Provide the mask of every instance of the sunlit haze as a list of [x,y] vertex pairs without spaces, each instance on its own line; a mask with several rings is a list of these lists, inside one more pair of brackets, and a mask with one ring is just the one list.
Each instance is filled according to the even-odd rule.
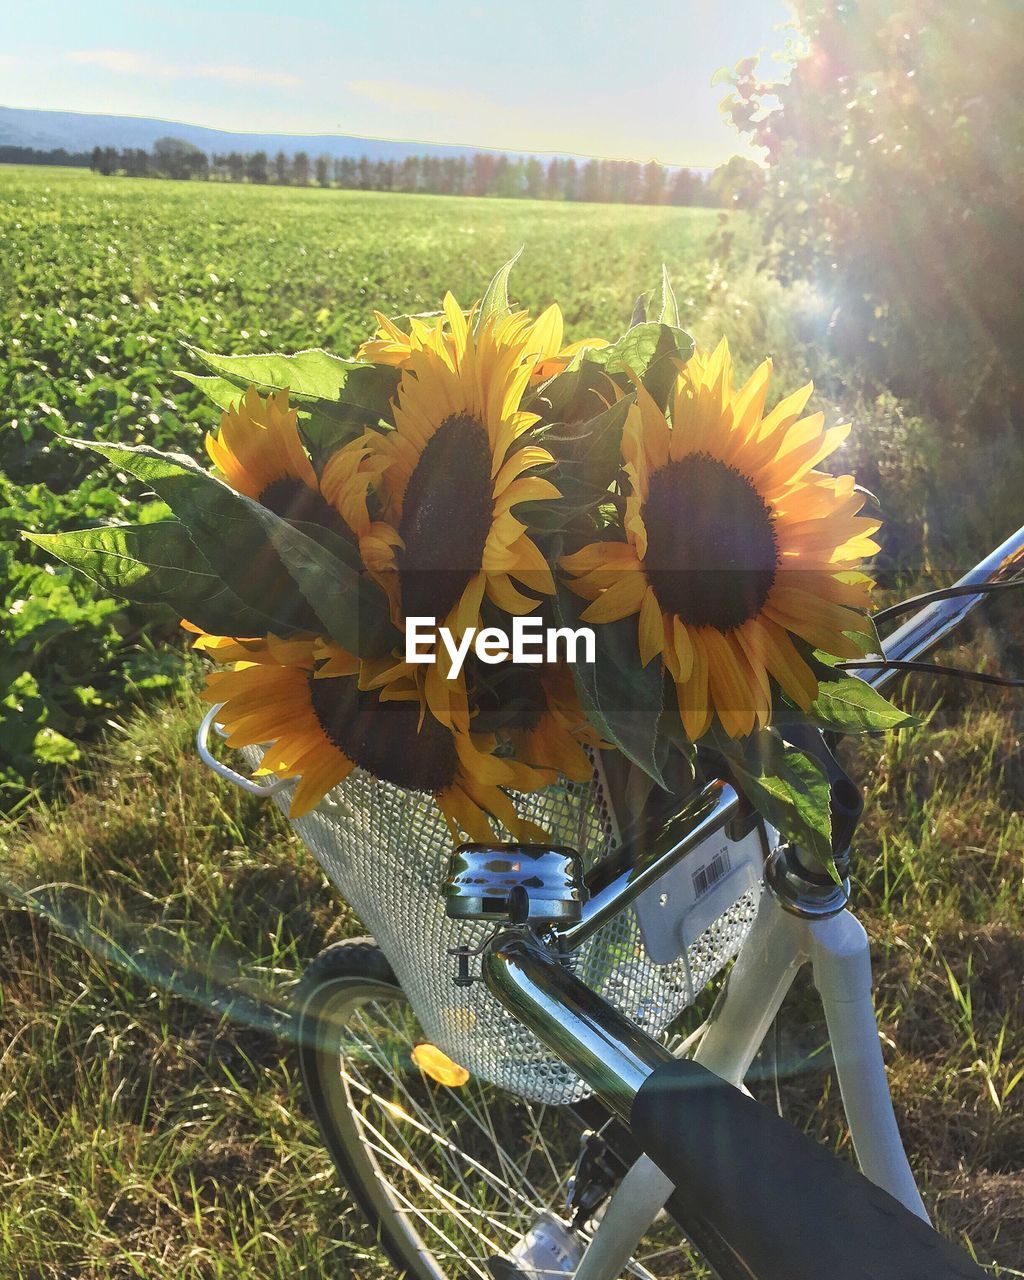
[[175,4],[104,0],[91,4],[55,0],[12,8],[6,17],[0,103],[9,106],[160,117],[234,131],[349,134],[500,149],[572,152],[698,166],[716,165],[745,147],[717,112],[723,89],[710,84],[715,71],[753,53],[777,53],[787,41],[785,0],[653,0],[638,6],[611,0],[525,0],[503,5],[457,0],[391,0],[386,6],[362,0],[294,0],[289,6],[273,6],[265,0],[180,0]]

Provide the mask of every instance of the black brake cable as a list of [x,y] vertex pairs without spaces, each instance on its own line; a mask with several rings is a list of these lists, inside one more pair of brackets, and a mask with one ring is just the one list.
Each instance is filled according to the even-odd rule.
[[896,603],[883,609],[872,615],[872,620],[876,625],[881,622],[940,600],[958,597],[991,594],[1014,588],[1024,588],[1024,576],[1010,580],[975,584],[976,585],[958,584],[921,594]]
[[1015,678],[937,664],[908,660],[887,659],[880,657],[876,659],[862,659],[841,661],[835,664],[836,668],[847,670],[857,670],[861,669],[902,671],[963,679],[969,681],[1001,687],[1024,688],[1024,678]]

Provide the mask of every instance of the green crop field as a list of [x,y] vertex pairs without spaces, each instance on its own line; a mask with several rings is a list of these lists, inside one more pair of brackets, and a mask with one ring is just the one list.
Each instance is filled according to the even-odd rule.
[[[759,275],[743,223],[706,210],[539,203],[98,178],[82,171],[0,167],[0,811],[0,1199],[0,1275],[32,1280],[383,1277],[390,1273],[333,1178],[302,1107],[292,1048],[280,1030],[292,982],[323,944],[362,931],[277,814],[215,782],[194,757],[195,673],[174,645],[177,621],[134,614],[25,548],[19,529],[52,530],[132,514],[131,490],[53,434],[153,443],[198,454],[212,412],[174,371],[189,366],[183,338],[225,352],[324,346],[348,355],[372,327],[372,311],[433,310],[447,287],[468,303],[498,265],[525,244],[512,292],[531,309],[559,300],[572,337],[621,331],[638,291],[654,286],[667,263],[686,324],[704,344],[727,332],[743,368],[772,353],[781,394],[814,374],[818,409],[856,424],[845,458],[878,492],[890,526],[905,541],[926,529],[925,481],[942,445],[941,428],[827,353],[828,313],[813,290]],[[1024,1275],[1024,924],[1024,718],[1011,694],[907,683],[899,695],[926,723],[894,739],[862,743],[848,760],[868,789],[868,815],[854,855],[858,908],[874,942],[881,1033],[911,1160],[938,1223],[1002,1276]],[[787,1112],[834,1149],[850,1154],[813,993],[800,988],[780,1029],[780,1095]],[[1006,635],[979,625],[960,656],[1010,668]],[[773,1073],[765,1063],[763,1090],[774,1106]],[[699,1276],[680,1253],[674,1275]],[[988,549],[977,527],[970,554]]]
[[[665,259],[686,309],[695,315],[708,290],[706,242],[718,223],[714,211],[541,204],[449,198],[103,179],[81,171],[0,167],[0,393],[3,451],[0,473],[0,609],[8,621],[0,658],[0,687],[12,683],[15,705],[0,701],[0,790],[13,799],[26,783],[46,778],[52,766],[74,761],[83,735],[128,699],[171,682],[177,664],[145,642],[161,633],[62,571],[56,574],[16,544],[19,529],[56,529],[107,517],[133,517],[120,490],[83,455],[53,441],[55,431],[201,452],[201,431],[215,424],[214,411],[176,371],[188,363],[183,338],[215,351],[291,350],[320,345],[347,356],[373,329],[373,307],[390,314],[437,309],[446,287],[467,301],[479,296],[496,267],[525,245],[514,288],[532,309],[560,299],[570,334],[619,333],[626,326],[636,293],[657,283]],[[40,483],[54,490],[76,489],[74,499],[55,499]]]

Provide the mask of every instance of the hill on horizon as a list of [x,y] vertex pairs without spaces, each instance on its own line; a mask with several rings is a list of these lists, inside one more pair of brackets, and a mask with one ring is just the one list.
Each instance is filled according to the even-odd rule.
[[216,153],[265,151],[272,155],[280,151],[291,156],[300,151],[316,155],[401,161],[411,156],[468,157],[476,153],[534,155],[543,160],[572,158],[584,164],[590,157],[564,153],[540,152],[512,152],[496,148],[471,147],[404,140],[390,140],[338,134],[302,135],[222,131],[198,125],[155,118],[16,108],[0,106],[0,144],[48,150],[61,148],[73,152],[91,151],[95,146],[150,150],[157,139],[170,136],[189,142],[209,155]]

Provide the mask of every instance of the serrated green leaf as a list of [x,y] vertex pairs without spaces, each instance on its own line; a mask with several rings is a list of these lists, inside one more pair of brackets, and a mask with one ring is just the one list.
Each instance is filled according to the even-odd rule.
[[649,322],[633,327],[614,344],[605,348],[591,350],[585,353],[585,361],[602,368],[609,374],[630,374],[639,378],[660,407],[664,408],[678,372],[678,365],[690,359],[694,350],[694,340],[680,328],[666,324]]
[[662,293],[661,308],[659,319],[661,323],[673,327],[678,327],[680,322],[677,303],[666,266],[662,265]]
[[834,876],[830,806],[830,785],[820,764],[809,755],[783,743],[777,733],[766,729],[736,741],[720,733],[714,736],[715,744],[728,761],[744,794],[763,817],[785,837],[813,856]]
[[273,616],[284,629],[323,629],[337,643],[362,657],[386,652],[395,639],[383,593],[361,575],[357,550],[331,531],[319,527],[286,520],[219,481],[186,456],[165,454],[145,446],[121,446],[92,441],[83,443],[150,486],[169,506],[215,571],[248,606]]
[[479,308],[474,326],[474,332],[478,331],[484,320],[495,315],[504,315],[509,312],[508,283],[511,271],[524,251],[522,246],[514,256],[501,266],[490,281]]
[[900,710],[870,685],[855,676],[836,672],[834,679],[819,679],[819,694],[812,706],[807,719],[821,727],[843,733],[862,733],[892,730],[909,727],[919,723],[916,717]]
[[244,394],[244,390],[234,383],[216,375],[197,375],[179,369],[175,374],[193,384],[220,409],[226,411],[235,407]]
[[377,417],[385,413],[400,376],[400,370],[393,366],[375,365],[342,358],[322,349],[308,349],[293,354],[273,353],[246,355],[223,355],[189,347],[196,357],[224,379],[243,389],[252,385],[262,392],[287,389],[291,398],[298,401],[320,400],[358,405]]
[[209,633],[232,635],[262,635],[274,629],[274,618],[247,606],[217,575],[178,520],[167,520],[145,524],[102,527],[54,534],[24,534],[26,538],[80,572],[112,594],[145,605],[167,605]]
[[693,338],[678,327],[658,322],[648,322],[631,328],[613,344],[603,348],[590,349],[584,354],[587,361],[602,367],[608,372],[631,372],[638,376],[644,376],[653,361],[669,356],[675,356],[684,360],[689,359],[694,349]]
[[[617,622],[594,626],[595,660],[593,664],[577,661],[572,667],[576,688],[588,716],[600,734],[660,785],[664,786],[658,728],[663,705],[663,678],[660,663],[652,662],[645,668],[640,663],[637,634],[637,618],[629,617]],[[560,626],[580,627],[579,615],[586,605],[560,583],[554,604]]]

